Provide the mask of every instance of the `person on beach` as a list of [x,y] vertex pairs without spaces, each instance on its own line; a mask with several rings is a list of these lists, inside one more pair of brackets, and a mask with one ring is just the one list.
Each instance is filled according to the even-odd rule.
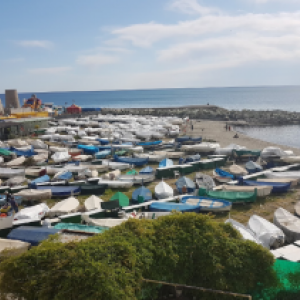
[[228,128],[228,125],[227,124],[225,126],[227,132]]
[[229,125],[228,130],[231,131],[231,126],[230,127]]
[[238,134],[237,133],[232,137],[235,138],[239,138]]

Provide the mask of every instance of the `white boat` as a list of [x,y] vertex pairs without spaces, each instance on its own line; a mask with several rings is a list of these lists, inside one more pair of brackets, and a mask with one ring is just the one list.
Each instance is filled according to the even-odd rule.
[[293,187],[297,186],[299,179],[292,179],[276,178],[257,178],[257,181],[260,182],[265,182],[282,183],[291,183],[291,187]]
[[12,160],[11,161],[6,163],[5,165],[8,167],[18,166],[22,165],[25,161],[27,159],[23,156],[21,156],[17,158]]
[[52,160],[56,163],[62,162],[66,162],[70,159],[71,155],[70,156],[68,152],[57,152],[51,156]]
[[68,152],[69,150],[70,149],[63,147],[51,146],[50,145],[49,150],[55,153],[58,152]]
[[120,181],[131,182],[134,184],[138,184],[149,183],[155,180],[155,175],[153,174],[142,174],[132,175],[126,174],[118,177],[119,182]]
[[31,245],[32,244],[16,240],[6,239],[1,239],[0,237],[0,256],[6,256],[4,257],[11,256],[15,256],[20,255],[24,253],[28,250]]
[[300,156],[287,156],[285,157],[281,157],[281,159],[280,160],[286,163],[294,164],[296,163],[300,163]]
[[248,222],[248,227],[255,235],[258,240],[260,240],[261,244],[265,247],[269,249],[272,248],[276,249],[283,246],[285,241],[285,236],[282,230],[262,217],[256,215],[252,215]]
[[30,200],[35,201],[46,200],[51,199],[52,195],[52,193],[51,189],[43,189],[39,190],[35,189],[24,189],[15,194],[17,196],[23,197],[22,198],[22,200]]
[[224,222],[232,225],[235,229],[239,231],[243,238],[243,239],[248,240],[249,240],[258,244],[261,245],[261,244],[260,240],[258,240],[253,232],[242,224],[232,219],[229,219]]
[[168,158],[174,159],[179,158],[184,156],[184,152],[180,152],[158,151],[154,151],[153,154],[161,156],[165,156],[163,157]]
[[[104,180],[100,178],[99,179],[98,184],[101,184],[108,185],[109,188],[129,188],[133,186],[133,183],[131,182],[122,181],[118,180]],[[95,178],[92,179],[95,180]]]
[[229,169],[229,173],[230,173],[237,176],[243,176],[248,174],[247,170],[242,167],[235,164],[234,164],[230,166]]
[[111,169],[119,169],[121,170],[128,169],[132,166],[129,164],[125,163],[113,162],[106,160],[102,160],[102,165],[106,165],[107,166]]
[[255,192],[256,189],[257,191],[257,196],[260,197],[265,197],[269,195],[270,195],[271,192],[273,187],[271,186],[241,186],[225,185],[221,185],[217,187],[216,186],[215,190],[231,191],[238,192]]
[[201,197],[193,196],[192,195],[189,199],[189,195],[184,196],[185,200],[186,199],[184,203],[190,205],[198,205],[201,207],[200,211],[203,212],[227,212],[231,210],[232,204],[229,202],[223,202],[216,199],[201,199]]
[[25,176],[25,169],[18,169],[4,168],[0,168],[0,178],[9,178],[17,176]]
[[49,207],[44,203],[42,203],[40,204],[22,209],[17,213],[14,216],[14,221],[18,221],[30,219],[34,220],[41,219],[44,217],[49,210]]
[[85,200],[84,204],[86,211],[89,211],[97,209],[101,209],[101,203],[104,201],[98,197],[94,195],[93,195],[91,196]]
[[85,223],[89,225],[95,226],[108,227],[114,227],[119,225],[128,220],[126,219],[111,219],[113,218],[97,219],[91,218],[86,214],[82,214],[82,218]]
[[155,195],[157,199],[161,199],[168,198],[172,197],[174,194],[174,192],[171,186],[170,186],[163,181],[162,181],[157,185],[155,187]]
[[38,140],[31,140],[30,143],[34,148],[35,150],[38,149],[48,149],[48,145],[46,145],[43,141],[36,139]]
[[268,178],[276,178],[293,179],[299,179],[300,181],[300,172],[298,171],[280,172],[274,172],[268,171],[270,172],[265,172],[264,175],[265,176]]
[[28,176],[35,177],[39,177],[42,175],[40,175],[43,170],[44,172],[45,168],[43,167],[29,167],[31,168],[26,168],[25,171],[25,175]]
[[52,217],[64,215],[76,212],[78,211],[80,205],[79,201],[75,198],[73,197],[71,197],[57,203],[48,211],[47,216]]
[[286,242],[288,243],[292,243],[300,239],[300,219],[292,214],[286,210],[282,208],[279,208],[275,211],[273,221],[275,225],[279,227],[284,233],[286,237]]
[[4,217],[0,217],[0,236],[2,237],[6,237],[10,229],[13,225],[14,216],[12,215]]
[[62,171],[64,169],[60,167],[51,166],[47,166],[46,169],[46,171],[47,175],[51,175],[51,176],[56,174]]
[[220,145],[215,143],[200,143],[202,144],[190,145],[184,145],[180,148],[186,152],[199,152],[204,153],[215,152],[216,149],[220,147]]
[[300,201],[298,201],[294,206],[295,211],[295,215],[300,218]]
[[26,141],[19,139],[12,139],[14,140],[9,140],[8,139],[7,144],[13,147],[21,147],[28,146],[28,143]]
[[74,159],[72,160],[77,161],[87,161],[92,159],[94,157],[91,155],[78,155],[72,158]]
[[149,160],[149,162],[159,162],[166,158],[166,155],[162,155],[152,154],[144,153],[146,154],[135,154],[134,156],[138,158],[148,158]]

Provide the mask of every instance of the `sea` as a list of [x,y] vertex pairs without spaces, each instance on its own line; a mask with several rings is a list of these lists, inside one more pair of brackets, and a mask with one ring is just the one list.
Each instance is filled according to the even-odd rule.
[[[20,102],[30,97],[33,93],[44,102],[51,102],[55,105],[68,106],[74,103],[82,107],[113,108],[128,108],[177,107],[191,105],[203,105],[207,104],[220,106],[232,110],[241,110],[245,109],[262,110],[278,110],[295,111],[300,112],[300,86],[262,86],[260,87],[244,87],[212,88],[181,88],[138,90],[93,91],[48,92],[40,92],[34,91],[27,93],[18,93]],[[300,126],[292,126],[268,127],[239,128],[240,131],[250,136],[279,144],[300,148],[300,140],[298,137]],[[0,93],[0,99],[3,99],[4,104],[5,95]]]

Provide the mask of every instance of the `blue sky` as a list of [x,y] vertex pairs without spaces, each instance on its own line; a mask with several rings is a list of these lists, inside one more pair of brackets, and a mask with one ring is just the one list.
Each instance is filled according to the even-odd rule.
[[165,0],[90,0],[86,1],[72,0],[54,0],[48,1],[28,0],[0,1],[0,94],[6,89],[15,88],[20,92],[105,90],[184,87],[256,86],[257,85],[299,85],[300,49],[300,0]]

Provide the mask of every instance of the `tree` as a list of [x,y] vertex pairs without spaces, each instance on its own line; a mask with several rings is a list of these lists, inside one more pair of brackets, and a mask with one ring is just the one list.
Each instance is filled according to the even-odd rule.
[[[37,299],[41,300],[60,299],[101,299],[105,300],[126,299],[154,299],[160,287],[152,284],[146,284],[141,280],[144,278],[217,289],[242,293],[246,293],[256,287],[258,282],[265,287],[276,284],[276,276],[272,268],[274,261],[273,257],[267,250],[252,242],[243,240],[239,234],[231,225],[217,222],[208,216],[192,213],[176,214],[154,220],[130,220],[123,224],[87,240],[76,243],[61,244],[57,236],[37,247],[18,257],[8,258],[1,263],[0,268],[2,275],[0,286],[1,293],[9,293],[26,300]],[[229,299],[222,297],[206,293],[204,299]]]

